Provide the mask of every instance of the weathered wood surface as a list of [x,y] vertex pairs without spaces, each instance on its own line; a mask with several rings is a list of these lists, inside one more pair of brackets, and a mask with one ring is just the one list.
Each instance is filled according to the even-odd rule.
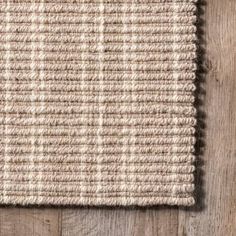
[[82,208],[78,207],[70,208],[14,208],[0,207],[0,236],[60,236],[78,236],[89,235],[115,236],[121,235],[150,236],[154,235],[167,236],[177,235],[184,236],[210,236],[235,235],[236,229],[236,13],[236,0],[207,0],[202,4],[200,13],[203,21],[200,34],[204,36],[201,43],[205,53],[200,58],[206,73],[205,76],[201,68],[199,74],[199,90],[201,103],[197,102],[201,109],[199,127],[204,128],[204,132],[199,132],[202,141],[197,144],[199,156],[196,183],[198,187],[197,194],[198,201],[195,207],[188,209],[173,207],[135,208]]

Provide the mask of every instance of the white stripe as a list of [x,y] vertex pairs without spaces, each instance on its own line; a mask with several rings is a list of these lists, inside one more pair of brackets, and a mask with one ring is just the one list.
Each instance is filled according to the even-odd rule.
[[[41,67],[41,69],[39,75],[40,86],[42,89],[42,91],[40,95],[41,97],[41,110],[44,111],[45,107],[45,95],[43,89],[45,88],[44,73],[44,34],[41,34],[40,43],[40,49],[39,56]],[[43,178],[43,174],[40,170],[38,174],[39,175],[38,186],[38,190],[39,188],[37,199],[38,197],[38,203],[42,202],[43,198],[40,196],[41,190],[43,186],[43,181],[42,183]],[[40,5],[40,10],[41,14],[40,15],[40,23],[39,27],[43,32],[44,24],[44,13],[43,15],[44,7],[44,0],[41,0]],[[44,145],[42,144],[40,148],[41,148],[41,150],[40,152],[43,157],[44,155]],[[42,132],[41,137],[43,137],[44,129],[44,127],[42,127]]]
[[[126,172],[125,170],[127,166],[127,164],[125,160],[124,156],[127,150],[126,150],[128,146],[127,144],[127,140],[128,141],[126,136],[123,136],[123,138],[122,157],[120,157],[124,160],[122,166],[124,167],[124,171],[125,179],[123,183],[121,182],[122,186],[123,184],[122,188],[125,187],[126,183]],[[125,38],[123,42],[123,62],[124,66],[126,64],[127,56],[127,49],[128,47],[126,41],[126,35],[123,35],[124,39]],[[128,7],[126,1],[123,4],[123,9],[122,7],[123,14],[122,18],[126,18],[126,8]],[[127,193],[125,193],[123,199],[123,203],[125,206],[127,199]],[[127,127],[126,129],[123,125],[122,129],[121,134],[122,135],[127,132]],[[125,33],[127,30],[127,25],[124,21],[123,25],[123,29]],[[123,87],[125,86],[125,82],[123,79]]]
[[[136,30],[136,25],[134,24],[133,23],[136,19],[136,17],[134,13],[135,9],[135,2],[132,0],[131,11],[132,13],[131,18],[132,16],[132,26],[131,24],[132,30],[132,51],[134,51],[135,52],[137,48],[136,49],[137,44],[135,43],[137,39],[137,35],[134,33]],[[135,144],[134,146],[135,140],[135,128],[133,129],[132,127],[131,134],[131,140],[132,146],[130,152],[130,157],[132,161],[135,157],[134,152],[135,154]],[[132,67],[132,73],[131,71],[132,81],[131,97],[132,102],[133,100],[135,100],[134,94],[133,93],[133,89],[135,84],[136,72],[137,68],[137,64],[135,64],[135,67]],[[131,110],[133,114],[133,103],[134,105],[133,101],[131,104]],[[133,182],[135,186],[135,178],[133,181]],[[131,169],[132,171],[132,166]]]
[[[173,63],[174,63],[173,76],[175,88],[176,88],[174,93],[173,97],[177,99],[178,95],[178,89],[177,91],[178,81],[178,74],[176,74],[176,69],[174,68],[178,68],[178,55],[177,57],[178,52],[176,52],[176,48],[178,47],[177,42],[176,44],[178,34],[176,33],[174,34],[173,47],[173,52],[176,53],[176,61],[175,59]],[[176,26],[175,21],[176,23],[177,14],[175,10],[173,12],[173,30],[175,30]],[[172,143],[173,147],[173,158],[176,158],[177,154],[174,152],[177,148],[177,145],[173,144]],[[175,0],[173,0],[173,9],[178,8],[178,2],[177,4]],[[176,117],[174,117],[175,122],[177,123],[178,118]],[[175,185],[173,188],[173,196],[175,193]],[[172,127],[177,129],[179,127]],[[175,103],[173,103],[173,106],[175,106]]]
[[[85,35],[86,34],[82,33],[81,36],[82,45],[83,49],[81,53],[81,62],[82,68],[81,77],[81,81],[82,99],[82,104],[83,102],[84,95],[85,77],[85,58],[85,54],[84,50],[86,50],[87,45],[85,41]],[[83,184],[81,180],[80,185],[80,197],[82,202],[83,196],[82,192],[85,192],[86,190],[86,185]],[[83,33],[86,25],[85,26],[86,18],[86,13],[84,14],[82,14],[82,25],[81,25]],[[87,149],[87,145],[83,145],[82,147],[81,145],[81,155],[82,157],[85,152],[86,154]],[[85,125],[80,128],[81,129],[81,133],[84,133],[88,127]],[[82,121],[81,122],[85,124],[86,124],[86,120],[83,118],[83,114],[81,114]],[[83,176],[83,173],[81,169],[80,175]],[[82,4],[84,4],[86,2],[83,0]],[[81,166],[82,164],[82,159],[84,158],[81,158]],[[83,106],[83,104],[80,105]],[[86,107],[86,104],[85,105]]]
[[[34,78],[36,78],[35,67],[35,44],[33,40],[31,43],[32,50],[31,48],[31,86],[32,90],[31,97],[32,115],[32,119],[35,119],[35,105],[36,95],[34,89],[35,91],[35,83]],[[31,147],[32,147],[31,151],[31,155],[34,156],[35,154],[35,132],[35,127],[33,126],[32,130],[31,143]],[[33,12],[32,15],[31,29],[33,33],[32,32],[33,36],[35,34],[34,31],[36,30],[36,26],[34,22],[35,22],[36,18],[35,12]],[[29,174],[30,176],[30,180],[32,180],[32,181],[29,181],[29,187],[32,187],[33,183],[33,173],[30,172]],[[30,164],[31,167],[34,167],[34,162],[32,159]],[[35,5],[35,4],[34,0],[33,0],[32,5],[33,9]],[[33,192],[32,192],[29,194],[33,196]]]
[[[104,7],[103,0],[101,0],[100,3],[99,8],[100,16],[99,35],[99,79],[99,85],[102,86],[103,84],[103,60],[104,44],[103,46],[104,38]],[[102,154],[102,138],[101,134],[103,123],[103,112],[101,108],[103,106],[100,106],[101,104],[103,92],[104,91],[100,90],[98,101],[99,107],[99,125],[97,134],[98,136],[98,154],[99,152],[98,161],[98,165],[97,169],[98,173],[98,178],[100,181],[101,182],[102,176],[100,162],[100,158]],[[101,184],[100,185],[98,181],[97,191],[99,191],[101,188]],[[99,202],[99,197],[98,200]]]
[[[10,77],[10,73],[9,69],[10,65],[10,45],[9,41],[10,33],[8,33],[10,30],[10,23],[9,25],[10,19],[10,11],[9,13],[10,4],[9,0],[7,0],[6,15],[6,41],[5,45],[6,49],[6,55],[5,53],[6,58],[5,78],[6,78],[5,83],[5,95],[6,99],[4,108],[5,112],[5,119],[7,119],[7,114],[8,106],[10,105],[7,101],[9,98],[8,90],[11,85]],[[8,146],[9,140],[8,135],[5,134],[8,133],[8,128],[7,124],[5,124],[4,129],[4,136],[5,140],[4,151],[4,157],[3,176],[3,201],[6,202],[7,198],[7,193],[5,189],[6,181],[8,178],[8,166],[9,168],[8,161]]]

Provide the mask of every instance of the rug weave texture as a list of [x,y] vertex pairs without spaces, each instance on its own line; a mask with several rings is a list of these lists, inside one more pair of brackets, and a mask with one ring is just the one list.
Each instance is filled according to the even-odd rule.
[[109,205],[153,205],[157,204],[186,205],[194,205],[194,134],[195,128],[194,90],[196,47],[195,43],[196,39],[196,0],[12,0],[0,0],[0,204]]

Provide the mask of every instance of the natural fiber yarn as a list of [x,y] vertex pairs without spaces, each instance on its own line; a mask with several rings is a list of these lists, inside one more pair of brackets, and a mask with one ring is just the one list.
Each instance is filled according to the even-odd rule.
[[98,205],[152,205],[156,204],[189,205],[194,204],[193,191],[195,111],[193,106],[194,98],[193,94],[196,65],[194,61],[196,57],[195,0],[9,0],[0,0],[0,164],[0,204],[61,204]]

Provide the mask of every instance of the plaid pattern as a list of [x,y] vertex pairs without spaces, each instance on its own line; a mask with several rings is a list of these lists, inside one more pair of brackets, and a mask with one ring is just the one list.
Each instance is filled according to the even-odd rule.
[[196,54],[195,0],[61,0],[0,0],[0,113],[0,204],[68,204],[91,205],[146,205],[159,204],[190,205],[194,204],[193,191],[195,111],[193,106],[194,98],[193,94],[196,65],[194,61]]

